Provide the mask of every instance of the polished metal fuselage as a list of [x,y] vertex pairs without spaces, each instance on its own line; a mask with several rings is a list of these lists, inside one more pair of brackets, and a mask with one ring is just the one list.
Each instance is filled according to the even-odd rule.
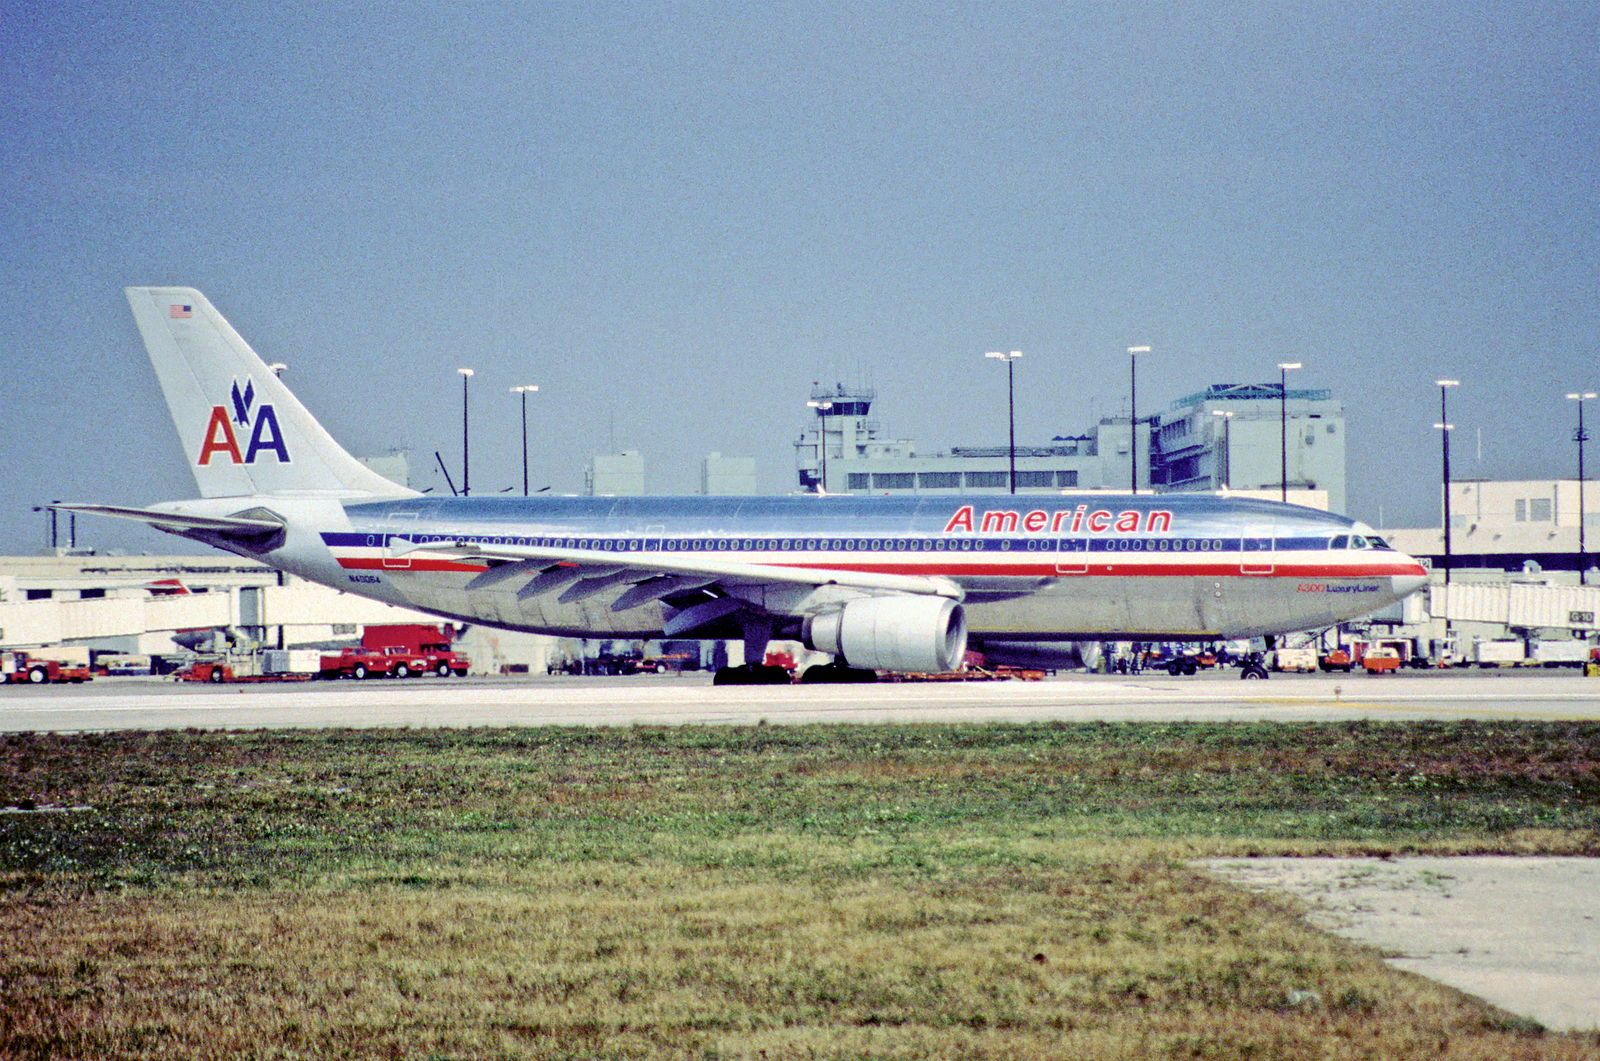
[[519,596],[519,581],[469,589],[483,562],[431,557],[415,543],[459,541],[614,551],[635,560],[700,557],[769,566],[910,574],[949,579],[963,589],[969,631],[988,640],[1187,639],[1249,636],[1321,627],[1372,612],[1419,588],[1426,572],[1414,559],[1391,550],[1331,549],[1330,543],[1361,528],[1354,520],[1301,507],[1205,494],[1027,496],[672,498],[419,498],[322,506],[315,533],[296,533],[270,562],[344,590],[469,621],[551,634],[597,637],[648,637],[658,634],[673,609],[660,601],[617,610],[625,585],[569,603],[554,593]]

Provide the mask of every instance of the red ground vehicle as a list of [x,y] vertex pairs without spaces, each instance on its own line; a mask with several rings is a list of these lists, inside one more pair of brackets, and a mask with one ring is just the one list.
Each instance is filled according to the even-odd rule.
[[1354,663],[1349,652],[1342,648],[1335,648],[1320,658],[1319,665],[1320,669],[1325,672],[1331,672],[1336,670],[1348,673],[1353,669]]
[[93,679],[88,666],[32,657],[24,652],[11,653],[14,669],[4,675],[6,683],[17,684],[81,683]]
[[1374,647],[1363,653],[1362,666],[1368,675],[1384,673],[1397,673],[1400,669],[1402,660],[1398,651],[1389,647]]
[[233,680],[234,676],[231,667],[219,661],[199,661],[176,673],[175,680],[214,683],[221,683]]
[[[182,681],[214,683],[272,683],[310,680],[311,675],[287,673],[274,674],[242,673],[236,671],[234,665],[222,660],[196,661],[174,675],[175,680]],[[248,662],[242,662],[240,666],[249,666]]]
[[431,672],[443,678],[451,675],[466,676],[470,666],[469,656],[451,649],[452,637],[447,627],[424,624],[370,625],[363,630],[362,645],[364,651],[406,656],[420,657],[419,661],[406,661],[408,673]]
[[398,645],[379,651],[374,651],[363,648],[346,648],[336,655],[323,655],[319,677],[326,679],[347,678],[357,680],[389,676],[400,678],[419,676],[428,669],[428,660],[423,654],[409,652]]
[[[1410,641],[1403,639],[1374,639],[1351,641],[1351,652],[1354,663],[1361,666],[1369,673],[1383,673],[1399,669],[1410,664],[1412,659],[1412,647]],[[1367,659],[1376,653],[1378,657],[1374,665],[1368,665]],[[1393,662],[1388,662],[1392,654]]]

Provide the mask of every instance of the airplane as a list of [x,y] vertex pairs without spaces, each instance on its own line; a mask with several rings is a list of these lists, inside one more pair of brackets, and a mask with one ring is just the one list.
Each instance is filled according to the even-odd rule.
[[793,639],[834,659],[803,674],[804,681],[868,681],[876,670],[946,672],[961,668],[969,643],[993,663],[1063,663],[1081,641],[1211,641],[1321,628],[1373,612],[1422,588],[1428,577],[1420,563],[1356,520],[1299,506],[1202,494],[687,497],[431,497],[393,484],[348,455],[200,292],[187,287],[130,287],[126,294],[201,497],[148,505],[60,504],[65,510],[136,520],[340,590],[459,621],[543,634],[595,638],[742,639],[748,663],[717,672],[717,685],[790,681],[787,671],[762,665],[769,640]]

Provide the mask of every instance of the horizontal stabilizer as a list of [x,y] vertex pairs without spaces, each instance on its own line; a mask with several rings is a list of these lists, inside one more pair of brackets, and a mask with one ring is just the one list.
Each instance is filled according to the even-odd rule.
[[178,514],[167,511],[110,505],[73,503],[69,504],[54,504],[47,507],[57,510],[126,519],[147,523],[164,529],[206,531],[244,535],[262,535],[283,531],[284,524],[273,520],[236,516],[210,516]]

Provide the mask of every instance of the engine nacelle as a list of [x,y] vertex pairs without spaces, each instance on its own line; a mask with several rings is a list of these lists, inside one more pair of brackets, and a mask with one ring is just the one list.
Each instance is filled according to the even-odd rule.
[[838,656],[854,667],[889,670],[939,672],[955,670],[962,664],[968,633],[962,606],[949,598],[926,596],[885,596],[850,601],[840,609],[807,618],[803,628],[803,641],[808,647]]

